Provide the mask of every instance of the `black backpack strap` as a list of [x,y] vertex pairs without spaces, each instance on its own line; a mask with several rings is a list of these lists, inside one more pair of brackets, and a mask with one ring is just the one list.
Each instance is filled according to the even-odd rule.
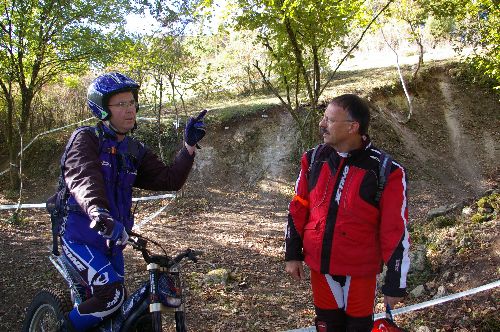
[[69,191],[66,185],[64,177],[64,165],[66,161],[68,152],[72,146],[79,133],[86,130],[91,131],[99,136],[99,152],[102,146],[102,135],[97,127],[87,126],[83,126],[76,129],[72,134],[66,146],[60,161],[60,172],[57,192],[47,200],[46,206],[51,218],[52,242],[52,250],[53,254],[59,256],[58,241],[59,236],[62,235],[61,229],[63,225],[65,216],[68,210],[67,201],[69,197]]
[[318,165],[320,166],[325,159],[322,155],[322,151],[324,150],[325,144],[319,144],[313,149],[312,153],[308,153],[309,165],[308,170],[306,176],[308,182],[308,186],[309,192],[314,187],[318,178],[319,174],[319,170]]
[[132,161],[137,169],[142,161],[143,158],[146,152],[146,148],[145,148],[144,144],[135,139],[131,137],[130,139],[129,137],[128,150],[128,154],[132,159]]
[[393,159],[390,155],[383,151],[381,151],[381,153],[379,157],[380,161],[379,165],[378,184],[377,192],[375,196],[375,203],[378,204],[380,200],[386,183],[390,173]]
[[311,173],[311,170],[314,164],[317,160],[316,161],[316,156],[319,155],[319,151],[320,153],[324,146],[324,144],[319,144],[314,148],[309,161],[308,173]]
[[[79,133],[83,131],[90,131],[95,134],[99,137],[99,154],[101,149],[102,145],[103,136],[101,132],[98,127],[88,126],[81,126],[74,131],[69,139],[64,152],[61,158],[60,163],[60,172],[58,192],[59,196],[60,196],[56,203],[56,204],[56,208],[65,208],[61,205],[66,203],[66,201],[69,196],[69,192],[65,182],[64,175],[64,167],[67,157],[67,155]],[[61,204],[59,207],[57,204]]]

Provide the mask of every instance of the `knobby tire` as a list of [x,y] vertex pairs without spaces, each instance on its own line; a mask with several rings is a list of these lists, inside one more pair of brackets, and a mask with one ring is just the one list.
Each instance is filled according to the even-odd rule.
[[161,313],[160,311],[156,311],[151,314],[152,315],[152,319],[153,331],[156,332],[162,332],[162,320]]
[[23,323],[22,332],[57,331],[64,318],[64,314],[72,309],[72,304],[69,296],[66,292],[56,289],[41,289],[35,296],[27,310],[25,318]]
[[175,314],[176,332],[186,332],[187,330],[184,311],[176,311]]

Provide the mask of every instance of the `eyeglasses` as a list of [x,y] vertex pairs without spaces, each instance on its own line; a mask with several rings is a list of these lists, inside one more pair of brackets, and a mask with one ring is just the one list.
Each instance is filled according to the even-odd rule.
[[134,100],[129,100],[131,101],[124,101],[114,104],[110,104],[106,106],[111,107],[118,107],[122,109],[127,109],[133,106],[136,108],[139,106],[139,103]]
[[330,123],[345,122],[355,122],[357,121],[351,120],[337,120],[329,118],[326,116],[324,116],[321,121],[330,122]]

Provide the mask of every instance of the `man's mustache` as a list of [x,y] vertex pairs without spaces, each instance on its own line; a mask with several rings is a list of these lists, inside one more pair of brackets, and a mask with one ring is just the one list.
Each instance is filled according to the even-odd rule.
[[328,134],[329,133],[326,128],[322,127],[320,127],[320,134],[326,134],[324,133]]

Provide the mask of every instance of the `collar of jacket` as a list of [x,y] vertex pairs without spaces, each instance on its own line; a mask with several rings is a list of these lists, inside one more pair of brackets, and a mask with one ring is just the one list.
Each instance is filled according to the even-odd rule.
[[350,158],[355,159],[358,157],[370,148],[371,148],[372,145],[370,137],[367,135],[363,135],[362,138],[362,144],[361,148],[353,150],[347,153],[342,153],[342,154],[337,152],[338,155],[343,158]]
[[110,128],[102,121],[97,124],[98,130],[100,130],[105,138],[108,138],[113,140],[117,140],[117,135],[115,131],[114,131]]

